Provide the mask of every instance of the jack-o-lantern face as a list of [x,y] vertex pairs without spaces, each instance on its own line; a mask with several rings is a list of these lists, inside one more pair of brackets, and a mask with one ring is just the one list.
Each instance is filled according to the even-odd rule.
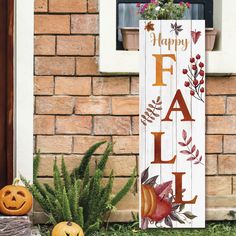
[[5,215],[14,215],[18,216],[27,214],[31,209],[32,207],[32,196],[31,194],[25,187],[21,186],[8,185],[3,188],[0,192],[0,212]]
[[75,223],[71,222],[61,222],[54,227],[52,232],[52,236],[84,236],[84,235],[83,231],[81,227]]

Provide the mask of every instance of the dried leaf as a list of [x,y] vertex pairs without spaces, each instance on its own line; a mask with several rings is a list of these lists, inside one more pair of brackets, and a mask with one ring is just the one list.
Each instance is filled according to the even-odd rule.
[[173,204],[172,207],[172,211],[176,211],[180,206],[180,204]]
[[195,156],[198,157],[199,155],[199,150],[197,149]]
[[187,137],[187,133],[184,129],[182,132],[182,136],[185,141],[186,141]]
[[146,120],[150,123],[152,123],[154,121],[150,120]]
[[159,176],[157,175],[153,177],[152,177],[149,179],[143,184],[148,185],[154,186],[156,183],[156,181]]
[[145,115],[141,115],[142,118],[146,119],[146,116]]
[[189,145],[192,141],[192,137],[190,137],[187,142],[186,144]]
[[155,186],[155,191],[158,196],[162,198],[167,198],[170,193],[171,193],[172,187],[172,181],[169,181],[157,186],[156,188]]
[[154,113],[152,114],[156,117],[159,117],[159,114]]
[[158,108],[155,109],[157,110],[162,110],[162,107],[158,107]]
[[200,163],[202,160],[202,155],[199,159]]
[[153,102],[151,103],[156,104],[156,101],[154,100],[151,101]]
[[147,112],[144,113],[148,116],[149,116],[149,113]]
[[194,145],[191,150],[191,153],[194,153],[196,149],[196,146]]
[[196,157],[191,157],[186,160],[188,161],[192,161],[196,159]]
[[141,121],[146,127],[147,123],[145,121],[141,120]]
[[152,109],[148,108],[146,110],[150,112],[152,112]]
[[155,120],[155,117],[151,116],[150,118],[153,120]]
[[165,219],[165,221],[164,221],[166,225],[172,228],[173,228],[173,225],[170,217],[168,215]]
[[142,184],[148,179],[149,175],[149,167],[145,169],[142,173],[141,178],[141,182]]
[[187,218],[192,220],[193,219],[197,217],[198,216],[193,215],[192,212],[188,211],[183,213]]
[[149,104],[147,105],[151,108],[153,108],[155,107],[151,104]]
[[173,211],[170,215],[171,219],[178,222],[182,224],[185,224],[185,222],[181,219],[179,215],[178,215],[174,212]]
[[186,155],[190,155],[191,153],[191,152],[187,150],[182,150],[184,151],[180,151],[180,153]]
[[162,102],[159,102],[155,105],[162,105]]
[[185,204],[181,204],[179,209],[180,213],[185,207]]
[[181,142],[178,143],[179,145],[185,147],[183,146],[187,146],[185,143]]
[[160,96],[158,96],[156,100],[156,102],[159,102],[160,100]]

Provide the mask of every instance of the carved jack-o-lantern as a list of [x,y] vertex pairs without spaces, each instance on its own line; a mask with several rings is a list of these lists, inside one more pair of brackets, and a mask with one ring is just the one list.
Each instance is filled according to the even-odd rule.
[[32,196],[31,194],[25,187],[21,186],[17,186],[15,185],[18,181],[19,180],[15,181],[13,185],[9,185],[4,187],[0,192],[0,212],[5,215],[11,215],[18,216],[27,214],[31,209],[32,207]]
[[84,236],[84,235],[83,231],[81,227],[75,223],[71,222],[61,222],[54,227],[52,232],[52,236]]
[[141,213],[142,217],[148,217],[152,215],[155,211],[157,207],[157,196],[154,190],[154,188],[148,185],[142,185],[141,188],[141,196],[142,204]]

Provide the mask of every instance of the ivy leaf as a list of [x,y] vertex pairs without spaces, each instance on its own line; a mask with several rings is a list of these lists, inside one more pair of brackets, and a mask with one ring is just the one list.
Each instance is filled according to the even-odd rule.
[[192,212],[188,211],[183,213],[187,218],[192,220],[193,219],[197,217],[198,216],[193,215]]
[[142,172],[141,179],[141,183],[143,183],[148,179],[149,175],[149,167],[147,168]]

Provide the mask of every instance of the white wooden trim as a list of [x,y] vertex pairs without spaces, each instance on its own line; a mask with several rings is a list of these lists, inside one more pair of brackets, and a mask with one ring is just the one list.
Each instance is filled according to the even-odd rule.
[[[139,52],[135,51],[120,51],[116,50],[116,0],[100,0],[100,67],[100,71],[106,73],[139,73]],[[207,73],[216,74],[220,73],[223,74],[236,73],[236,68],[233,62],[236,51],[236,47],[233,46],[233,43],[236,38],[236,30],[232,30],[236,28],[236,13],[235,15],[236,4],[236,0],[214,0],[214,27],[219,30],[220,39],[216,51],[211,52],[207,52]]]
[[33,115],[34,111],[33,106],[34,99],[33,94],[33,58],[34,52],[33,48],[34,16],[34,1],[30,0],[15,0],[15,54],[14,56],[15,72],[15,127],[14,131],[15,143],[15,166],[14,170],[15,176],[22,174],[28,179],[32,179],[33,169]]

